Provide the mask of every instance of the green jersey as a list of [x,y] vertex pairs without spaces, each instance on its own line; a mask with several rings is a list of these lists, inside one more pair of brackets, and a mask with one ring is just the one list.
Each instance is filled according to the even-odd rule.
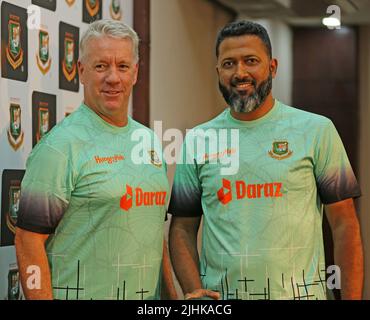
[[[290,107],[276,100],[274,106],[263,118],[252,121],[239,121],[232,117],[229,108],[214,119],[193,129],[187,136],[183,146],[182,162],[177,164],[169,211],[175,216],[193,217],[203,215],[202,243],[200,270],[203,286],[220,292],[223,299],[326,299],[326,275],[322,232],[323,204],[328,204],[360,195],[360,191],[340,138],[332,122],[327,118]],[[237,171],[222,173],[226,157],[237,155]],[[212,134],[212,130],[218,132],[227,131],[230,135]],[[199,148],[203,143],[207,148]]]
[[[76,111],[66,118],[38,143],[27,160],[26,173],[22,183],[22,191],[18,227],[34,232],[50,234],[46,246],[52,278],[53,294],[55,299],[158,299],[163,247],[163,230],[168,192],[169,187],[159,141],[154,138],[154,133],[129,117],[126,127],[116,127],[109,124],[102,119],[86,105],[81,105]],[[139,142],[132,138],[139,131],[146,133],[151,139],[151,143],[142,150],[142,157],[147,162],[139,164],[132,155],[132,150],[138,147]]]

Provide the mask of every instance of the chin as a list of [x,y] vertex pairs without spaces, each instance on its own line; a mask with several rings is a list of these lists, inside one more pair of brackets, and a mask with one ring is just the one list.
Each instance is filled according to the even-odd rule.
[[104,101],[103,104],[105,108],[114,110],[116,109],[120,109],[122,107],[122,103],[118,101],[114,101],[110,100],[112,101]]
[[122,108],[119,106],[105,105],[105,109],[109,112],[114,113],[112,112],[122,111]]

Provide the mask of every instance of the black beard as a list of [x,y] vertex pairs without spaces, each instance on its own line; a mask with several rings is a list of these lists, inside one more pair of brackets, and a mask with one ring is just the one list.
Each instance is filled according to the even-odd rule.
[[[249,113],[255,110],[262,105],[266,98],[270,94],[272,87],[272,75],[270,71],[268,78],[264,80],[257,88],[254,80],[251,81],[255,89],[254,93],[247,95],[243,96],[234,91],[230,90],[219,81],[219,88],[224,98],[227,103],[235,112],[242,113]],[[231,82],[232,87],[233,86],[243,82],[250,81],[249,79],[238,79],[234,78]]]

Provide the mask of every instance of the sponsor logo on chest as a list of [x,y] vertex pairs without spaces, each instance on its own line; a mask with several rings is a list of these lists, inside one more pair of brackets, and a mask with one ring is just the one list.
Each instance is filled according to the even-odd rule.
[[140,207],[164,206],[166,203],[166,197],[167,191],[145,191],[141,188],[138,187],[134,189],[131,185],[126,184],[126,193],[121,197],[120,204],[121,209],[125,211],[129,211],[133,206]]
[[[222,179],[222,186],[217,192],[217,196],[220,202],[225,205],[234,200],[248,199],[267,198],[279,198],[283,196],[282,189],[283,186],[281,182],[272,182],[257,184],[247,184],[244,180],[239,180],[232,182],[226,179]],[[233,199],[233,194],[235,195]]]
[[125,158],[123,155],[119,154],[114,154],[116,155],[108,156],[97,156],[99,155],[94,156],[94,159],[97,164],[113,164],[124,160]]

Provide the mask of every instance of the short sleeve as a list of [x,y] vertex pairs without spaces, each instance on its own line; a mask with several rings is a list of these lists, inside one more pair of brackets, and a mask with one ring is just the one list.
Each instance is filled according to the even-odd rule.
[[329,119],[320,132],[315,149],[314,169],[315,173],[318,190],[322,203],[328,204],[344,200],[350,198],[359,197],[361,192],[347,155],[345,149],[338,133],[333,124]]
[[42,144],[36,146],[27,161],[26,168],[26,173],[21,185],[21,195],[19,213],[17,221],[17,226],[23,229],[34,232],[46,234],[50,234],[54,232],[68,206],[72,190],[73,173],[66,155],[52,147],[46,144]]
[[201,202],[202,190],[198,175],[198,168],[195,155],[190,146],[189,140],[194,136],[188,135],[183,144],[181,154],[177,162],[169,207],[168,212],[175,216],[193,217],[202,215],[203,213]]

